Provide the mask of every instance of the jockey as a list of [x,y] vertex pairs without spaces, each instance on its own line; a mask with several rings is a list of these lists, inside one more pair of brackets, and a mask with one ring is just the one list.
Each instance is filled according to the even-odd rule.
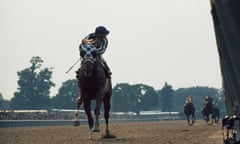
[[214,100],[210,97],[209,96],[205,96],[205,103],[209,103],[207,102],[212,103],[213,101]]
[[193,96],[188,96],[186,99],[186,103],[192,103],[193,102],[192,97]]
[[110,33],[109,32],[104,26],[97,26],[94,33],[91,33],[82,40],[82,42],[79,47],[80,52],[80,56],[83,57],[84,57],[84,52],[82,51],[83,49],[84,44],[91,43],[96,47],[96,55],[97,57],[103,65],[106,73],[106,75],[109,79],[111,75],[112,74],[109,67],[104,59],[103,60],[102,54],[106,51],[108,44],[108,40],[106,36]]

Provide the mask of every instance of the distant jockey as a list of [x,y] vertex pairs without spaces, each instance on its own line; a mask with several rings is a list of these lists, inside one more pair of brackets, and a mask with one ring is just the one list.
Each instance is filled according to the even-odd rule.
[[186,100],[186,104],[189,103],[193,103],[193,97],[191,95],[187,97]]

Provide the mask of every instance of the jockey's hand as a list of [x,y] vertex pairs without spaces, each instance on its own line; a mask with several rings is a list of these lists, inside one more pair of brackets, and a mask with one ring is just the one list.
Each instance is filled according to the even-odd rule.
[[96,42],[92,39],[88,39],[86,38],[82,40],[82,44],[87,44],[92,43],[92,44]]

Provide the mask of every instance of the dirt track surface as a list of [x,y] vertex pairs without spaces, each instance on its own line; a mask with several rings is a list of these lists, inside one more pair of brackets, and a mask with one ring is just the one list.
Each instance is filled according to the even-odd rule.
[[110,124],[110,132],[117,137],[113,139],[103,139],[102,137],[104,134],[105,129],[105,125],[101,125],[101,133],[93,133],[93,139],[88,139],[88,125],[82,125],[78,127],[68,126],[41,127],[17,128],[0,128],[0,144],[119,144],[183,144],[223,144],[222,137],[221,124],[207,125],[200,120],[193,126],[188,126],[185,121],[170,121],[154,122],[132,123],[125,124],[121,123],[116,123]]

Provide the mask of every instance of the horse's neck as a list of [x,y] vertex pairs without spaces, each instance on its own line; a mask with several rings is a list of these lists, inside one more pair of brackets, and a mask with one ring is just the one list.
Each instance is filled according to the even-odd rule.
[[192,103],[191,102],[187,102],[187,105],[192,105]]
[[212,106],[212,102],[208,101],[207,104],[207,106]]
[[94,66],[96,70],[101,71],[105,72],[104,71],[104,67],[103,62],[99,59],[98,58],[95,62]]
[[188,105],[190,107],[194,107],[193,103],[189,102]]

